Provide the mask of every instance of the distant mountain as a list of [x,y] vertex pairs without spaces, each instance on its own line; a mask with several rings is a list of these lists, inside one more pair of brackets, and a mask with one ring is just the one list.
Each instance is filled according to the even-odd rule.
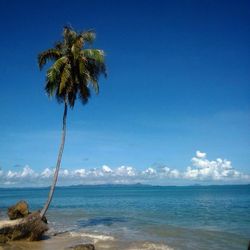
[[85,187],[142,187],[153,186],[149,184],[136,183],[134,184],[102,184],[82,185],[84,184],[78,185],[62,186],[58,186],[59,188],[62,187],[78,187],[76,188]]

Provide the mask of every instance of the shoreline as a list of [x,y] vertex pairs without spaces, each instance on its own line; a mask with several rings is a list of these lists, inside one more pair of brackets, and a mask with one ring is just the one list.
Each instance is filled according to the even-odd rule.
[[60,250],[67,249],[73,246],[80,244],[88,244],[90,243],[95,245],[96,250],[132,250],[174,250],[174,248],[161,243],[152,242],[148,241],[127,241],[113,237],[113,236],[95,233],[85,232],[66,232],[62,233],[59,233],[55,235],[45,234],[43,239],[39,241],[27,242],[29,241],[14,241],[3,244],[0,244],[0,250],[9,250],[13,249],[18,250]]

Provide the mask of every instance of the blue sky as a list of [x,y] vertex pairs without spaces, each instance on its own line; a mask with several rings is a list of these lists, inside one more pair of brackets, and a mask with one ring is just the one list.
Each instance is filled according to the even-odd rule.
[[218,158],[230,160],[232,167],[241,173],[250,174],[250,138],[249,134],[250,122],[250,69],[249,53],[250,35],[250,6],[249,1],[123,1],[46,1],[38,2],[1,0],[0,5],[0,24],[1,28],[0,93],[0,164],[2,171],[18,172],[26,165],[38,173],[47,168],[52,169],[55,164],[60,138],[63,106],[57,104],[55,100],[48,100],[43,90],[45,75],[45,71],[39,72],[37,64],[37,53],[53,46],[54,41],[60,40],[63,26],[68,23],[78,30],[94,28],[98,36],[93,47],[105,49],[109,78],[100,80],[100,94],[92,97],[87,105],[76,104],[74,110],[68,114],[68,130],[62,164],[62,169],[92,169],[106,165],[113,169],[123,166],[131,166],[138,171],[157,166],[166,166],[184,173],[192,163],[192,157],[197,157],[197,150],[207,153],[207,157],[212,161]]

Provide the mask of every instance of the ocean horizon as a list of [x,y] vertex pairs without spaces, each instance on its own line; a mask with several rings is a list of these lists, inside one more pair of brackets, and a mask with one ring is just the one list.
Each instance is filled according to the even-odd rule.
[[[186,184],[175,184],[177,185],[172,184],[166,185],[168,184],[152,184],[137,182],[138,183],[119,184],[115,183],[111,183],[95,184],[97,183],[89,184],[71,184],[67,185],[63,184],[57,184],[56,188],[65,188],[84,187],[108,187],[112,186],[117,187],[122,187],[133,186],[138,187],[138,186],[163,187],[207,187],[212,186],[214,187],[219,186],[217,187],[224,186],[250,186],[250,183],[242,183],[244,184],[239,183],[233,184],[235,183],[229,184],[224,184],[226,183],[218,184],[210,184],[212,183],[206,184],[202,183]],[[0,186],[0,190],[3,189],[50,189],[51,185],[37,186],[9,186],[3,185],[5,186]]]

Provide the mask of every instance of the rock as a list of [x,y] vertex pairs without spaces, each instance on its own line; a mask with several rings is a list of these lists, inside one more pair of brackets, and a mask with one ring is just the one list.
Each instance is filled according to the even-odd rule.
[[0,222],[0,243],[4,243],[8,241],[19,240],[24,240],[33,241],[40,240],[44,232],[48,230],[48,227],[46,223],[44,223],[38,211],[30,214],[24,218],[15,220],[8,221],[4,221]]
[[92,244],[78,244],[80,245],[76,245],[69,248],[67,249],[76,250],[95,250],[95,246]]
[[8,209],[8,215],[10,220],[13,220],[25,217],[26,216],[29,214],[29,210],[28,205],[25,201],[19,201],[16,205],[12,206],[9,208]]

